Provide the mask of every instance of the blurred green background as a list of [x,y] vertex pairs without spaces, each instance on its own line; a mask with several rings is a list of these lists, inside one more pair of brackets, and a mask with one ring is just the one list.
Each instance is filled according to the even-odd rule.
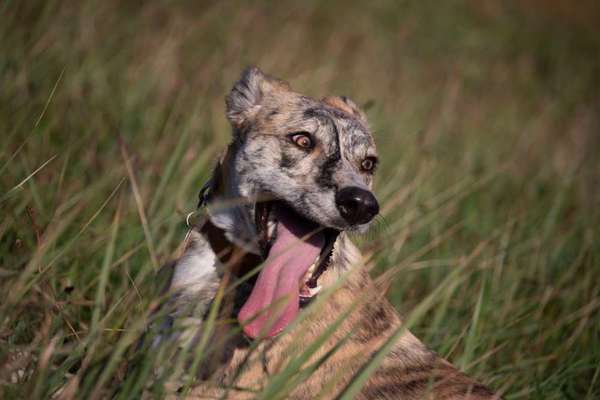
[[195,208],[198,191],[231,133],[224,116],[224,97],[244,67],[251,64],[290,82],[296,90],[316,97],[343,93],[366,107],[383,162],[375,182],[383,217],[368,236],[356,239],[374,261],[374,274],[397,269],[388,297],[404,315],[436,288],[452,269],[464,268],[467,279],[442,297],[413,330],[430,347],[512,399],[600,398],[600,164],[600,3],[593,1],[538,0],[518,1],[324,1],[286,2],[176,1],[133,2],[79,1],[3,1],[0,5],[0,163],[0,398],[47,397],[68,381],[74,397],[89,398],[123,376],[117,365],[135,332],[139,333],[153,300],[150,289],[154,267],[172,258],[185,233],[184,215]]

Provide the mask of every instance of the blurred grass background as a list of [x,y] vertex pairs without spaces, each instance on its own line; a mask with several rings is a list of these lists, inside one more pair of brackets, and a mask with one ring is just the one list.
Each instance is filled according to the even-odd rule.
[[[600,213],[600,3],[593,1],[570,2],[558,0],[490,1],[258,2],[128,2],[87,0],[79,2],[41,1],[4,1],[0,6],[0,289],[0,398],[47,397],[68,381],[71,395],[90,399],[123,375],[117,364],[143,326],[153,300],[149,288],[156,265],[171,259],[185,232],[184,215],[195,208],[197,193],[218,153],[230,139],[223,98],[245,65],[253,64],[290,82],[295,89],[311,95],[344,94],[366,106],[383,161],[375,184],[385,219],[359,244],[374,256],[375,274],[396,269],[388,297],[402,313],[408,313],[455,268],[466,268],[467,279],[440,299],[412,330],[431,348],[495,388],[504,390],[508,399],[600,398]],[[119,134],[127,145],[124,153],[119,146]],[[148,222],[144,231],[140,209]]]

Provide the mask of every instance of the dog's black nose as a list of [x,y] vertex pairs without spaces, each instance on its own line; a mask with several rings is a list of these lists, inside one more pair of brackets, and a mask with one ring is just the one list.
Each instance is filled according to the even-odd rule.
[[379,210],[379,206],[377,200],[371,192],[357,187],[346,187],[337,192],[335,197],[336,205],[342,217],[351,225],[364,224],[372,220],[374,216],[378,214]]

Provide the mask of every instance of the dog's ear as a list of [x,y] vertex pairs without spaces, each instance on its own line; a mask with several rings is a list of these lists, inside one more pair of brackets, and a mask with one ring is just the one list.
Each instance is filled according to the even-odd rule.
[[241,128],[245,125],[252,122],[260,110],[262,106],[268,98],[283,90],[290,90],[289,85],[285,82],[279,80],[266,75],[256,67],[252,66],[245,69],[240,79],[234,86],[226,98],[226,115],[231,124],[236,128]]
[[321,101],[326,104],[330,106],[338,109],[358,119],[366,126],[368,126],[368,122],[365,114],[358,106],[354,101],[345,96],[330,96],[322,99]]

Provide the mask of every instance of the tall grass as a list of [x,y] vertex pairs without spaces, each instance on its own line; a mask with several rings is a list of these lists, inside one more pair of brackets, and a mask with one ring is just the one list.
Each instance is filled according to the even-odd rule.
[[[153,367],[177,355],[172,347],[146,353],[138,369],[125,375],[123,366],[158,301],[152,286],[157,265],[172,259],[185,234],[184,215],[194,209],[199,188],[208,175],[217,153],[230,139],[222,99],[245,64],[255,64],[311,95],[344,94],[367,106],[382,160],[375,187],[384,209],[382,218],[369,235],[358,239],[376,275],[389,282],[389,298],[410,323],[410,327],[428,346],[512,399],[597,398],[600,394],[600,237],[599,99],[600,73],[599,13],[595,2],[583,2],[575,9],[564,8],[561,1],[515,2],[373,2],[323,2],[242,4],[226,1],[194,3],[153,2],[142,6],[126,2],[87,0],[83,2],[3,2],[0,6],[0,210],[0,398],[46,398],[62,387],[62,397],[95,398],[110,393],[123,398],[140,395],[149,377],[159,374],[147,391],[161,397],[169,376]],[[281,398],[318,366],[301,363],[309,354],[296,354],[281,376],[275,376],[256,397]],[[345,392],[349,397],[358,390],[363,374]]]

